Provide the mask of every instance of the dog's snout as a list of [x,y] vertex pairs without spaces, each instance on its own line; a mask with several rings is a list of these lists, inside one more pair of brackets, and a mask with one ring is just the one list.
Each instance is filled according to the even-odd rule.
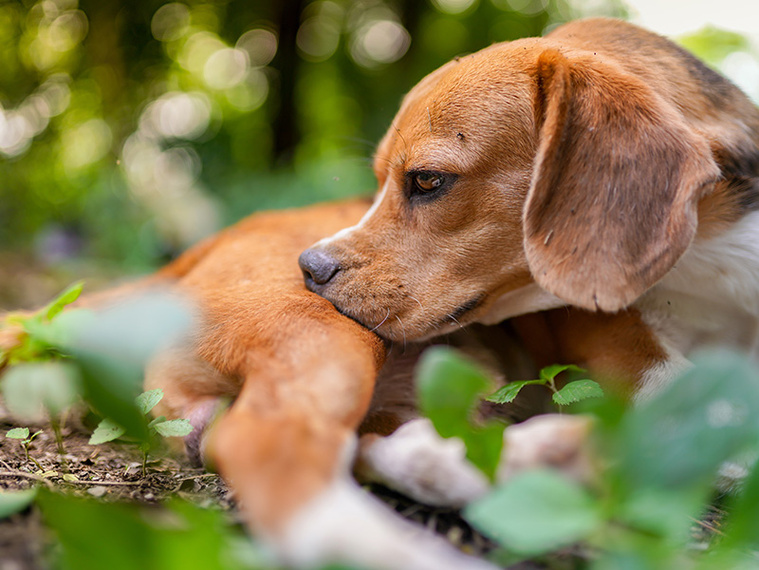
[[304,251],[299,258],[299,265],[303,273],[306,284],[309,289],[313,289],[312,285],[323,285],[329,282],[340,269],[339,262],[332,256],[320,249],[311,248]]

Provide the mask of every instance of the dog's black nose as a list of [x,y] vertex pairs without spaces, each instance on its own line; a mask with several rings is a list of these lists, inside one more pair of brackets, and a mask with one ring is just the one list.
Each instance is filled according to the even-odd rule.
[[312,284],[321,285],[328,283],[340,269],[338,261],[334,258],[321,250],[312,248],[304,251],[299,258],[299,266],[303,272],[306,283],[310,290]]

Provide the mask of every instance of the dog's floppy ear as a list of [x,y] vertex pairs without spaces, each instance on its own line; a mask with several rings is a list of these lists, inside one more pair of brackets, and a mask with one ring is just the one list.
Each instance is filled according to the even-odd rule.
[[556,50],[549,49],[540,54],[536,70],[536,118],[539,131],[539,144],[523,219],[527,260],[537,284],[568,303],[591,310],[616,311],[630,304],[663,276],[688,247],[696,232],[698,199],[709,191],[720,173],[704,137],[694,132],[675,108],[663,100],[645,83],[614,65],[597,61],[592,55],[573,57],[571,61]]

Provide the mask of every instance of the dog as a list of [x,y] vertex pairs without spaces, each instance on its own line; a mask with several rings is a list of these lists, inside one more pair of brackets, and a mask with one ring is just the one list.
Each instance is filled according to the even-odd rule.
[[[457,333],[443,341],[460,345],[502,377],[523,380],[544,364],[573,362],[587,367],[635,399],[652,394],[685,366],[693,347],[716,341],[754,351],[759,297],[759,242],[756,237],[758,112],[735,87],[665,39],[618,21],[596,19],[564,25],[547,36],[496,45],[436,70],[409,93],[378,150],[374,166],[381,189],[373,204],[348,202],[253,216],[197,246],[131,290],[164,287],[194,301],[202,318],[189,341],[159,353],[146,370],[146,387],[165,390],[158,414],[190,419],[197,431],[187,442],[190,453],[215,466],[236,492],[247,525],[288,565],[306,567],[332,560],[385,569],[484,569],[492,567],[409,525],[359,488],[351,475],[382,482],[431,504],[464,504],[486,493],[489,484],[465,459],[461,443],[440,438],[416,412],[409,372],[428,339]],[[581,417],[545,415],[508,427],[499,480],[533,466],[549,465],[581,480],[593,469],[586,449],[589,422]],[[114,302],[114,293],[83,300],[94,307]],[[470,335],[477,323],[490,325],[481,340]],[[226,397],[235,401],[217,418],[218,402]],[[15,332],[7,330],[0,344],[12,344]]]
[[[233,490],[245,523],[278,560],[292,567],[310,567],[340,560],[367,568],[454,569],[488,570],[492,565],[462,553],[441,538],[402,519],[358,486],[352,471],[364,482],[381,482],[432,505],[462,505],[487,492],[489,484],[483,475],[466,461],[462,442],[441,439],[426,421],[419,421],[412,379],[414,366],[425,345],[420,343],[389,352],[385,343],[373,332],[339,313],[328,301],[305,289],[297,258],[309,244],[361,219],[370,206],[364,199],[293,210],[255,214],[199,244],[156,273],[134,283],[85,296],[73,306],[98,313],[121,307],[150,294],[174,297],[199,317],[180,343],[160,349],[145,369],[145,389],[162,388],[164,395],[153,414],[188,419],[195,429],[185,441],[189,457],[217,469]],[[507,428],[507,441],[516,452],[505,455],[500,478],[540,465],[551,465],[583,478],[591,460],[580,447],[590,426],[582,419],[551,415]],[[535,372],[514,331],[494,327],[445,339],[485,365],[497,377],[525,378]],[[24,331],[17,326],[0,330],[0,349],[12,349]],[[438,475],[431,479],[427,470],[433,465]]]
[[671,41],[627,23],[611,19],[591,19],[562,25],[546,36],[498,44],[454,61],[431,73],[410,91],[377,150],[374,167],[380,190],[372,207],[358,224],[321,241],[302,253],[299,260],[307,287],[333,303],[338,310],[392,341],[426,339],[471,323],[493,323],[543,310],[540,324],[545,352],[562,362],[573,362],[617,383],[617,388],[636,399],[649,397],[688,366],[688,355],[702,346],[727,345],[757,357],[759,342],[759,111],[738,88]]

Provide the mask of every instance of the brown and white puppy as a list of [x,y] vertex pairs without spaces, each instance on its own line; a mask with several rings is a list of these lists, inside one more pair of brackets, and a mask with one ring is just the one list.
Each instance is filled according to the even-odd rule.
[[611,19],[592,19],[563,25],[547,36],[499,44],[451,62],[424,78],[407,96],[378,149],[374,166],[380,189],[373,207],[361,221],[306,250],[299,259],[308,288],[331,301],[339,310],[392,341],[428,338],[473,322],[490,323],[536,311],[570,307],[545,314],[547,342],[556,346],[553,354],[622,380],[637,396],[649,393],[686,366],[689,351],[705,344],[727,344],[756,354],[759,326],[759,111],[735,86],[670,41],[629,24]]
[[[165,389],[162,414],[189,418],[202,429],[223,396],[235,402],[209,430],[205,453],[237,492],[247,524],[289,564],[306,567],[336,559],[374,568],[477,570],[491,567],[407,526],[359,488],[349,474],[357,453],[359,472],[431,503],[462,504],[482,494],[488,485],[465,460],[461,442],[439,439],[426,421],[416,419],[406,360],[413,364],[416,347],[384,367],[385,347],[371,331],[337,312],[328,301],[306,290],[295,260],[308,244],[355,223],[301,256],[307,284],[349,316],[391,340],[423,339],[478,321],[486,323],[543,309],[555,309],[513,320],[536,365],[573,361],[622,378],[642,394],[671,376],[694,344],[716,340],[752,349],[759,310],[759,243],[757,225],[757,111],[734,87],[665,40],[618,21],[592,20],[562,27],[548,37],[498,45],[443,67],[412,90],[378,152],[376,168],[382,190],[372,207],[356,202],[253,216],[192,249],[138,287],[165,286],[195,303],[203,317],[190,342],[159,355],[147,371],[147,386]],[[588,430],[582,418],[546,416],[506,428],[507,452],[499,471],[501,479],[530,466],[552,464],[582,478],[588,461],[579,445]],[[17,331],[0,332],[0,346],[13,345]]]

